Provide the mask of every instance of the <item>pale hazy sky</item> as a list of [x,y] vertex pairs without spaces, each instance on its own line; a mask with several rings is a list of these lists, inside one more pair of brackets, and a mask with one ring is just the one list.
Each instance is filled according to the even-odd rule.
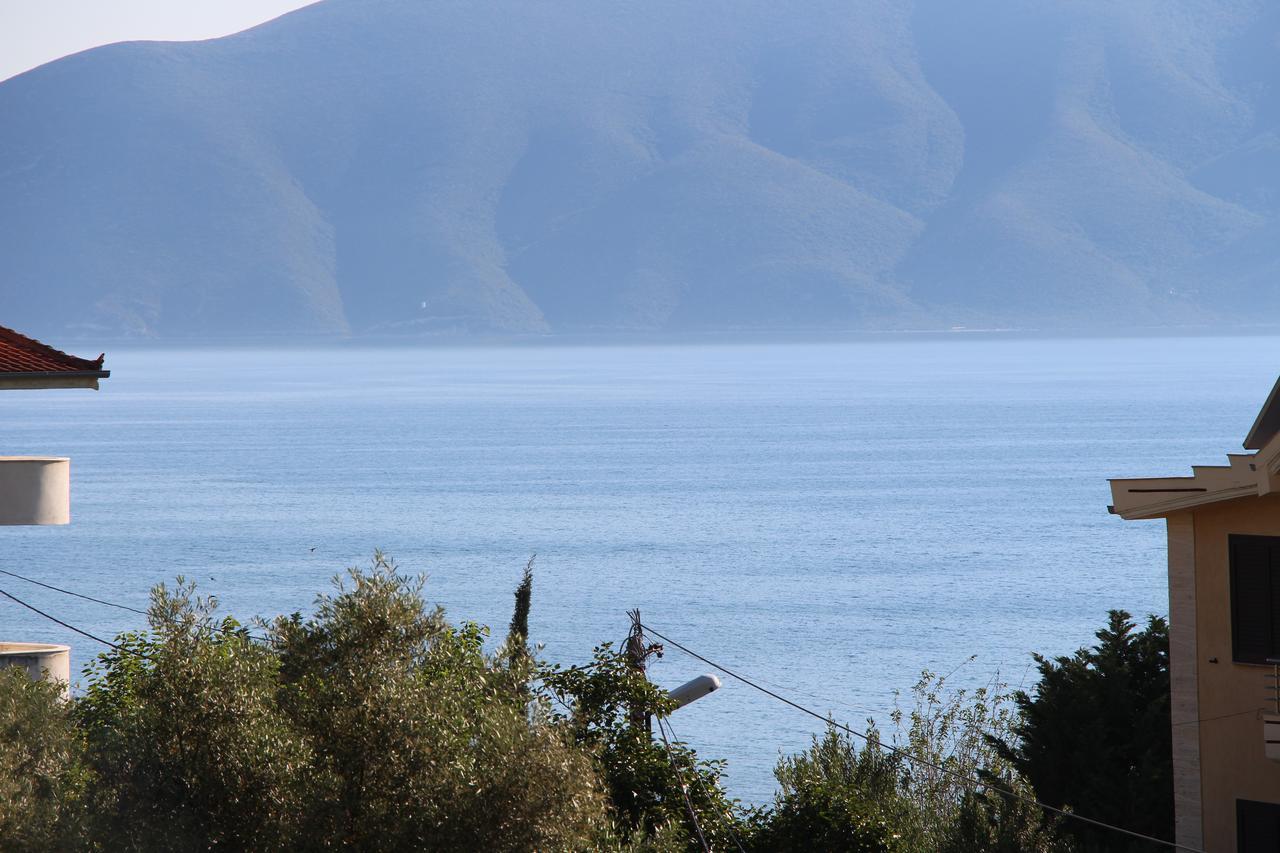
[[98,45],[127,40],[185,40],[209,38],[236,32],[309,3],[313,0],[0,0],[0,81],[54,59]]

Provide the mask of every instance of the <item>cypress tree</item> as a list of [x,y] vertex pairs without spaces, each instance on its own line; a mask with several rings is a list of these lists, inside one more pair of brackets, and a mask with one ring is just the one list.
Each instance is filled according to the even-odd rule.
[[514,655],[516,648],[526,649],[529,632],[528,625],[528,619],[531,603],[532,581],[532,568],[536,555],[532,555],[525,567],[522,579],[514,593],[515,603],[513,615],[510,624],[507,642],[508,647]]

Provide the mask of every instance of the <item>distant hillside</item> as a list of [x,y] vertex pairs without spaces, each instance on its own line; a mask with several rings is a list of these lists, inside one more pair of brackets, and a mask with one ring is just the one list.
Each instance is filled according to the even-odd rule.
[[830,0],[794,5],[765,0],[554,0],[327,0],[233,37],[195,43],[123,43],[69,56],[0,85],[0,322],[42,335],[232,336],[258,333],[351,334],[505,333],[946,327],[954,325],[1097,326],[1276,321],[1280,290],[1280,5],[1240,0],[972,0]]

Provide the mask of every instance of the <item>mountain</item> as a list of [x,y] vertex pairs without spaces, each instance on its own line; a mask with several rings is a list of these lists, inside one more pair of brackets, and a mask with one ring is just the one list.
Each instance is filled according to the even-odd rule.
[[753,0],[613,0],[326,0],[235,36],[195,43],[120,43],[77,54],[0,83],[0,319],[37,335],[215,336],[920,328],[984,325],[1059,327],[1270,322],[1280,300],[1280,6],[1252,0],[918,0],[815,0],[799,5]]

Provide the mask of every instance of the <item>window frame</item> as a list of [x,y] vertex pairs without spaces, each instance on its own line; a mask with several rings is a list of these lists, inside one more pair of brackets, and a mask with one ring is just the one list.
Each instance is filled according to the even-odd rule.
[[[1255,666],[1274,666],[1266,658],[1280,659],[1280,626],[1277,619],[1276,608],[1272,605],[1277,595],[1277,588],[1280,584],[1280,568],[1272,554],[1280,552],[1280,536],[1252,534],[1228,534],[1228,557],[1229,607],[1232,661],[1237,664]],[[1259,657],[1243,657],[1241,635],[1242,620],[1239,615],[1242,605],[1241,581],[1238,575],[1245,569],[1236,562],[1237,548],[1251,544],[1268,546],[1267,572],[1268,602],[1267,630],[1269,635],[1267,644],[1268,652]]]
[[[1275,848],[1269,846],[1265,847],[1255,843],[1251,849],[1245,847],[1246,843],[1258,841],[1246,830],[1250,823],[1265,814],[1275,822],[1272,826],[1273,832],[1269,833],[1280,838],[1280,804],[1239,798],[1236,801],[1236,848],[1239,853],[1251,853],[1255,850],[1264,849],[1269,853]],[[1262,842],[1271,841],[1274,839],[1263,837]]]

